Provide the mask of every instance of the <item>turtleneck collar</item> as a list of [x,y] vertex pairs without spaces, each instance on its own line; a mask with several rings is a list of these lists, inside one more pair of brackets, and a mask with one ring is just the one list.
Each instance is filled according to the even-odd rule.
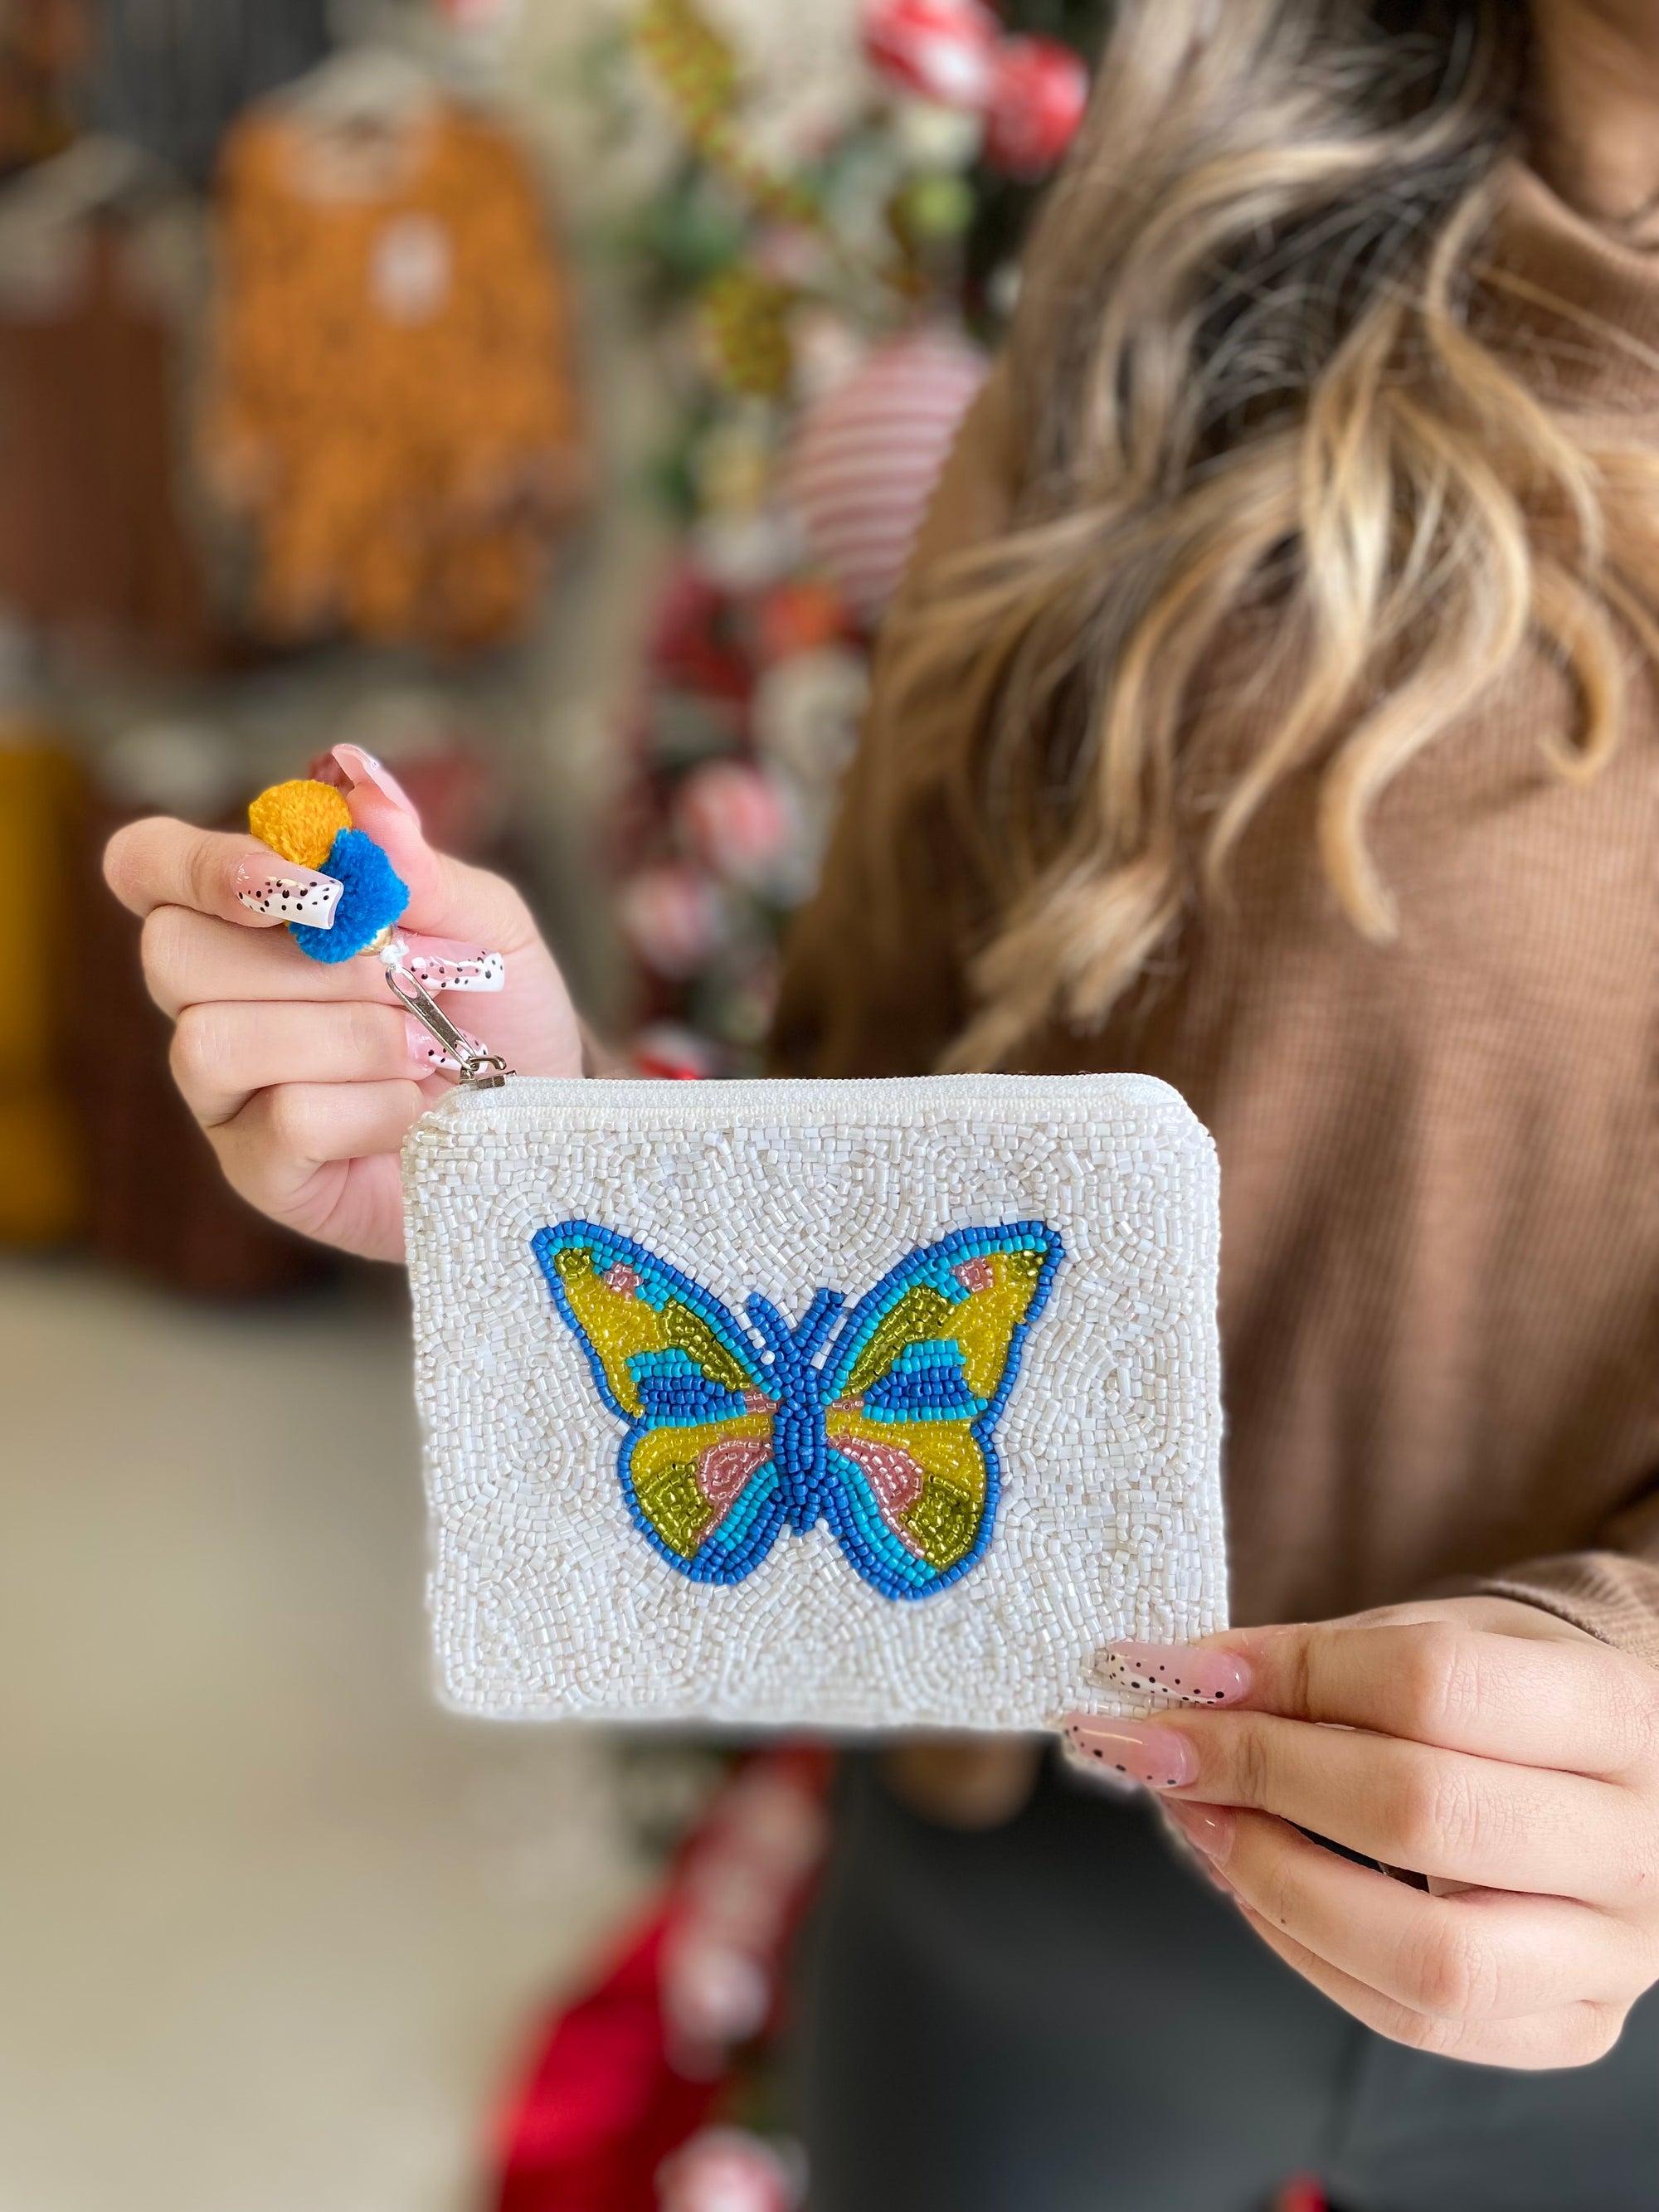
[[1481,276],[1479,317],[1483,336],[1527,358],[1528,380],[1549,400],[1598,410],[1639,413],[1659,408],[1659,253],[1645,253],[1620,241],[1566,204],[1537,173],[1517,160],[1507,167],[1502,210]]

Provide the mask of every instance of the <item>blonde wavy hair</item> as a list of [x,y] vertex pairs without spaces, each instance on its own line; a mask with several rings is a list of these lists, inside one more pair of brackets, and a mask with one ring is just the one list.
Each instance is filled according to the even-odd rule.
[[[914,606],[921,674],[986,703],[952,730],[897,712],[889,797],[943,787],[983,867],[996,920],[972,972],[979,1009],[949,1056],[957,1066],[1004,1065],[1042,1024],[1097,1026],[1144,971],[1195,896],[1224,896],[1229,860],[1267,796],[1298,772],[1317,775],[1317,840],[1324,869],[1353,925],[1379,940],[1395,927],[1390,898],[1366,846],[1367,814],[1392,778],[1457,723],[1538,636],[1570,677],[1582,708],[1571,741],[1544,740],[1560,775],[1591,775],[1617,743],[1633,633],[1653,653],[1655,461],[1634,449],[1598,443],[1480,336],[1480,289],[1522,282],[1479,264],[1507,159],[1521,139],[1528,61],[1527,9],[1510,0],[1120,0],[1087,122],[1030,246],[1006,367],[1022,448],[1023,503],[1006,535],[940,565]],[[1209,804],[1198,836],[1184,826],[1181,763],[1200,683],[1225,636],[1252,615],[1285,708]]]

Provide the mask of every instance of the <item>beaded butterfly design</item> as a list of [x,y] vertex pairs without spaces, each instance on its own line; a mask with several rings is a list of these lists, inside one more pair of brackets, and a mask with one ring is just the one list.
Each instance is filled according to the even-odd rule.
[[696,1581],[734,1583],[755,1571],[786,1524],[799,1535],[825,1522],[856,1572],[891,1599],[923,1597],[961,1578],[981,1559],[994,1529],[1000,1481],[993,1431],[1017,1376],[1025,1334],[1041,1315],[1064,1251],[1060,1236],[1041,1222],[960,1230],[906,1256],[842,1320],[828,1352],[823,1351],[847,1302],[841,1292],[822,1288],[795,1326],[758,1293],[745,1302],[751,1329],[688,1275],[624,1236],[579,1219],[542,1230],[532,1240],[559,1313],[583,1347],[605,1407],[628,1424],[617,1464],[623,1493],[635,1522],[671,1565]]

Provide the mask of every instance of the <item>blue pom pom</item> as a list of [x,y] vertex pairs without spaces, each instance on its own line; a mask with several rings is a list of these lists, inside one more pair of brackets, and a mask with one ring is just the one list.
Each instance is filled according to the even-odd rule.
[[345,885],[329,930],[301,925],[290,926],[290,933],[307,957],[332,965],[353,957],[370,945],[383,930],[401,920],[409,901],[409,889],[396,874],[382,849],[363,832],[348,829],[337,834],[324,870]]

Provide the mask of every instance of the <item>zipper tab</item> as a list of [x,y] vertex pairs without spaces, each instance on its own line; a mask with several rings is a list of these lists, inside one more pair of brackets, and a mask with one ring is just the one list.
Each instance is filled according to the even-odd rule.
[[391,992],[461,1067],[459,1087],[471,1091],[502,1088],[512,1072],[500,1056],[482,1053],[459,1031],[417,981],[394,968],[388,960],[383,968]]

